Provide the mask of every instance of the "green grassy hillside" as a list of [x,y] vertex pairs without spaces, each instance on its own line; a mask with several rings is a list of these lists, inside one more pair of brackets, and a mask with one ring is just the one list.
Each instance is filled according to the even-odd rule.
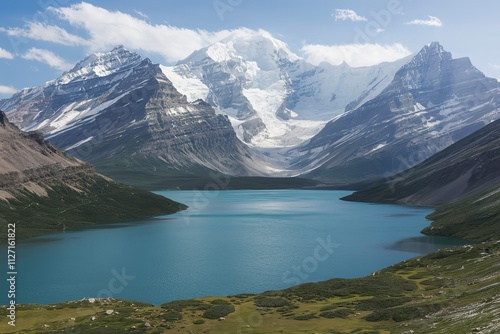
[[437,235],[454,236],[477,241],[500,240],[500,185],[476,193],[461,200],[447,205],[440,206],[431,214],[427,218],[434,222],[421,232],[431,235]]
[[[18,239],[30,237],[44,233],[81,228],[99,223],[106,223],[168,214],[183,210],[186,206],[147,191],[111,181],[95,174],[83,176],[79,181],[79,188],[75,189],[62,184],[44,187],[48,196],[39,196],[27,190],[20,190],[12,192],[16,198],[0,199],[0,230],[7,231],[7,223],[16,223],[16,235]],[[8,234],[2,233],[0,238],[6,239]]]

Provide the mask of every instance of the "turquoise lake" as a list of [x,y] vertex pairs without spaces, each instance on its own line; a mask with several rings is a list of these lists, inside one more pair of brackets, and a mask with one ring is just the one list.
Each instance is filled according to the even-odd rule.
[[[286,190],[245,191],[206,192],[200,191],[163,191],[158,193],[190,206],[189,210],[173,215],[123,223],[109,224],[86,230],[50,234],[19,242],[17,246],[17,303],[51,303],[93,297],[113,297],[159,304],[173,300],[205,296],[263,292],[267,290],[282,289],[299,283],[319,281],[337,277],[345,278],[363,276],[406,259],[431,252],[439,248],[465,243],[457,239],[423,236],[418,232],[430,223],[425,218],[433,209],[393,205],[384,205],[347,202],[338,199],[351,193],[346,191]],[[7,263],[5,250],[0,256],[2,263]],[[1,304],[7,303],[6,293],[2,293]],[[8,291],[6,282],[2,281],[1,290]]]

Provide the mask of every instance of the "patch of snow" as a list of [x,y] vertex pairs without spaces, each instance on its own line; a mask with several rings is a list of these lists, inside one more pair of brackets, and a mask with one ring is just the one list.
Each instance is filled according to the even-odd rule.
[[197,77],[192,73],[185,71],[181,73],[178,73],[182,67],[169,67],[160,65],[161,70],[165,75],[173,84],[177,91],[186,96],[189,102],[192,102],[198,99],[206,100],[209,93],[209,88]]
[[237,57],[233,45],[232,41],[227,42],[229,43],[224,44],[219,42],[212,45],[207,48],[206,53],[208,57],[209,57],[216,62],[219,62],[228,61],[232,59]]
[[500,192],[500,188],[498,189],[493,191],[489,193],[475,201],[473,202],[475,203],[479,202],[498,193]]
[[91,141],[94,137],[92,136],[90,137],[89,137],[74,144],[69,147],[68,147],[64,149],[68,151],[73,149],[87,142]]
[[184,114],[192,112],[192,110],[191,108],[181,107],[177,107],[173,108],[170,108],[166,110],[167,113],[173,116],[180,115],[180,114]]
[[379,144],[374,147],[373,149],[368,152],[369,153],[375,152],[376,151],[388,145],[386,144],[388,143],[382,143],[384,144]]
[[[39,129],[43,126],[49,125],[52,129],[46,133],[50,139],[51,135],[63,133],[67,129],[73,128],[78,122],[88,122],[92,121],[105,109],[111,106],[130,92],[125,92],[110,100],[96,105],[96,100],[88,100],[71,103],[61,108],[58,112],[58,116],[54,119],[50,120],[50,124],[41,124],[37,125],[37,129]],[[141,101],[139,99],[135,102]]]
[[45,119],[45,120],[38,124],[34,123],[33,123],[29,126],[22,129],[22,130],[26,132],[30,131],[34,131],[39,130],[50,123],[50,121],[49,119]]
[[414,105],[414,110],[418,112],[418,111],[422,111],[426,109],[425,107],[418,102]]

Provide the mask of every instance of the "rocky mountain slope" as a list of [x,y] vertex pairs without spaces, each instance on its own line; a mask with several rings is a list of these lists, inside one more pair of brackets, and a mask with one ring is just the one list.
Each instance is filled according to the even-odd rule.
[[394,203],[425,205],[437,205],[452,202],[478,191],[491,187],[497,184],[500,186],[500,120],[497,120],[454,144],[412,168],[387,179],[383,179],[360,191],[348,197],[348,199],[359,201]]
[[56,230],[62,230],[86,226],[96,223],[124,220],[173,213],[185,208],[185,206],[151,193],[115,182],[95,172],[92,166],[76,159],[45,141],[42,134],[38,132],[23,132],[9,122],[4,113],[0,111],[0,226],[6,230],[8,224],[16,224],[17,237],[22,238]]
[[123,174],[131,175],[151,172],[151,176],[161,178],[169,174],[190,174],[205,175],[212,171],[233,175],[259,175],[265,172],[267,167],[261,162],[262,156],[252,151],[238,140],[227,117],[217,114],[211,106],[200,100],[189,102],[174,87],[161,71],[160,67],[120,46],[109,52],[95,54],[87,58],[57,79],[39,87],[23,90],[9,99],[0,102],[0,107],[5,109],[14,122],[25,130],[40,130],[55,145],[84,160],[93,163],[101,170],[114,177],[123,179]]
[[500,117],[500,85],[497,80],[488,78],[473,66],[468,58],[453,59],[450,53],[445,51],[439,43],[435,42],[426,46],[408,63],[398,70],[392,82],[377,96],[360,107],[329,122],[322,131],[305,144],[289,153],[295,155],[294,168],[310,171],[307,176],[342,183],[348,183],[391,176],[413,166]]

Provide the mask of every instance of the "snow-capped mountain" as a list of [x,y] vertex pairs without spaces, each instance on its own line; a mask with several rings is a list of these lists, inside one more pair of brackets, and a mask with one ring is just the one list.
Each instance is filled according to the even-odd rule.
[[[90,56],[79,63],[71,70],[66,72],[57,79],[38,87],[25,89],[6,100],[0,101],[0,105],[8,113],[11,121],[26,131],[33,130],[39,130],[46,134],[49,139],[62,131],[81,126],[84,123],[93,122],[96,116],[102,111],[136,89],[144,86],[144,76],[153,74],[147,63],[139,55],[129,52],[120,46],[107,53],[97,53]],[[148,69],[150,73],[145,73]]]
[[342,182],[354,182],[391,175],[411,167],[500,117],[500,83],[495,79],[488,78],[470,63],[468,58],[453,59],[450,53],[445,51],[439,43],[435,42],[426,46],[406,64],[399,69],[391,83],[376,97],[354,110],[347,113],[328,123],[322,131],[305,144],[289,153],[296,156],[294,168],[311,171],[309,176]]
[[87,58],[57,79],[39,87],[23,90],[7,100],[0,101],[0,106],[15,123],[26,130],[40,130],[57,146],[86,161],[92,162],[98,166],[112,167],[116,170],[141,171],[177,170],[187,174],[200,174],[212,170],[233,175],[260,175],[266,168],[261,161],[261,156],[239,141],[227,117],[222,115],[217,115],[211,106],[200,100],[188,102],[185,96],[179,93],[158,66],[149,60],[127,50],[120,46],[107,53],[98,53]]
[[352,109],[380,93],[391,81],[396,71],[409,59],[363,68],[352,68],[345,64],[335,66],[325,63],[318,66],[313,66],[289,50],[285,43],[272,37],[268,32],[262,30],[256,31],[241,29],[220,42],[197,51],[174,66],[162,68],[163,72],[171,79],[175,87],[191,101],[203,99],[223,113],[229,116],[240,139],[257,148],[290,147],[302,143],[321,130],[325,123],[348,109]]

